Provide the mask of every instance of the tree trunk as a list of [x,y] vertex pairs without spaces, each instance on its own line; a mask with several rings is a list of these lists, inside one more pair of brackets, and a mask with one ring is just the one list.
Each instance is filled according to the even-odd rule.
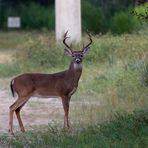
[[76,41],[74,42],[79,42],[81,39],[81,13],[80,4],[80,0],[57,0],[55,1],[56,13],[56,40],[58,41],[63,39],[64,32],[65,33],[68,29],[68,35],[69,37],[70,35],[69,42]]

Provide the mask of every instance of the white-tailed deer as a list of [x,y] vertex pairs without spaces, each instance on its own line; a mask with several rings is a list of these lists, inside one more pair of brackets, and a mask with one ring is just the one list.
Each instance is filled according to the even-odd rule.
[[67,56],[71,57],[71,62],[68,70],[63,71],[58,73],[51,74],[31,73],[27,73],[20,75],[16,77],[12,80],[10,85],[13,96],[16,93],[18,97],[16,101],[10,106],[9,123],[9,131],[12,135],[13,133],[13,115],[15,111],[17,117],[20,128],[23,133],[25,131],[20,115],[20,111],[21,109],[29,99],[29,98],[33,96],[48,97],[57,96],[61,97],[64,110],[64,127],[69,127],[68,115],[69,111],[69,104],[71,96],[74,94],[78,86],[78,82],[80,78],[82,71],[82,61],[84,56],[88,53],[90,48],[88,47],[91,45],[92,41],[90,34],[89,37],[90,42],[80,51],[73,51],[70,46],[66,43],[67,35],[67,31],[64,36],[63,44],[67,47],[64,51]]

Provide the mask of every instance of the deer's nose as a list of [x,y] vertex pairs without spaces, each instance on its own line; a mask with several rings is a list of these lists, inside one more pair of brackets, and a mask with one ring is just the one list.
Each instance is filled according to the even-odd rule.
[[75,62],[79,64],[81,61],[79,58],[76,58]]

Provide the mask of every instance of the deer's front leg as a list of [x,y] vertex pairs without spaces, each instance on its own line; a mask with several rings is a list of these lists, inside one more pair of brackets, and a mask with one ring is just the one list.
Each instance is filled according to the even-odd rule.
[[67,128],[65,127],[69,128],[70,127],[69,122],[68,116],[69,114],[69,106],[70,98],[66,96],[64,96],[62,97],[62,101],[64,112],[64,128]]

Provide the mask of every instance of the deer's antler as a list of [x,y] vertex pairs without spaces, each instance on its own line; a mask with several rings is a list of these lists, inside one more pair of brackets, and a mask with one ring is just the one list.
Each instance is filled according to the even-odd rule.
[[70,37],[67,37],[68,30],[64,35],[63,43],[66,47],[72,51],[71,47],[66,43],[66,39]]
[[83,50],[88,47],[92,44],[92,40],[91,36],[87,31],[87,33],[89,37],[88,37],[90,41],[85,47],[83,44],[83,49],[81,50]]

